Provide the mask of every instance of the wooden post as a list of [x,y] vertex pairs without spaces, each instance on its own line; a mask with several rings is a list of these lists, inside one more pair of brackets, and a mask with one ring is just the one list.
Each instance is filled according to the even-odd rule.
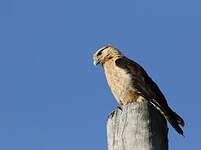
[[108,150],[168,150],[168,138],[167,136],[168,132],[167,123],[164,117],[162,117],[160,113],[151,105],[146,102],[147,101],[141,101],[143,102],[138,102],[129,104],[124,106],[122,106],[122,110],[118,109],[115,110],[113,115],[112,115],[108,118],[107,127]]

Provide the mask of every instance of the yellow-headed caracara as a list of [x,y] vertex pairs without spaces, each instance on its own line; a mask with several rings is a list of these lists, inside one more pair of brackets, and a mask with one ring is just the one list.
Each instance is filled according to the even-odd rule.
[[118,49],[110,45],[108,45],[96,51],[93,56],[94,64],[100,64],[103,66],[107,81],[112,92],[117,101],[121,105],[125,105],[129,103],[136,102],[139,100],[146,100],[156,108],[169,122],[178,133],[183,135],[183,130],[180,128],[184,126],[184,120],[168,106],[165,96],[162,93],[159,88],[154,81],[150,78],[146,72],[140,65],[124,56]]

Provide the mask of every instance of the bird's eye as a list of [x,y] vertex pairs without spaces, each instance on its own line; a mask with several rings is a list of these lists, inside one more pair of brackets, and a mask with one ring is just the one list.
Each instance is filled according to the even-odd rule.
[[99,51],[97,54],[97,56],[101,55],[102,53],[102,51]]

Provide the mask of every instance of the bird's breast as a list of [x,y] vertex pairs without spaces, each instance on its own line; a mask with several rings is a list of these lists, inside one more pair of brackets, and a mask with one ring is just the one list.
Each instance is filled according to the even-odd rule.
[[114,62],[115,61],[110,61],[112,62],[106,62],[103,67],[104,67],[104,69],[106,77],[108,84],[111,89],[112,92],[114,96],[121,105],[124,105],[128,103],[132,102],[138,98],[138,95],[134,92],[132,84],[132,79],[130,75],[127,71],[123,69],[118,67]]

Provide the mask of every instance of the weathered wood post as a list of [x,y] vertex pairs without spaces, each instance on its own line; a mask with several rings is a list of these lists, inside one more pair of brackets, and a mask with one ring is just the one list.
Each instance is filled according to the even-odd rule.
[[129,104],[124,106],[122,106],[122,110],[118,109],[116,109],[113,115],[112,115],[108,118],[107,127],[108,150],[168,150],[168,138],[167,136],[168,132],[167,123],[165,119],[161,115],[153,106],[149,104],[145,101],[141,101],[143,102],[138,102]]

